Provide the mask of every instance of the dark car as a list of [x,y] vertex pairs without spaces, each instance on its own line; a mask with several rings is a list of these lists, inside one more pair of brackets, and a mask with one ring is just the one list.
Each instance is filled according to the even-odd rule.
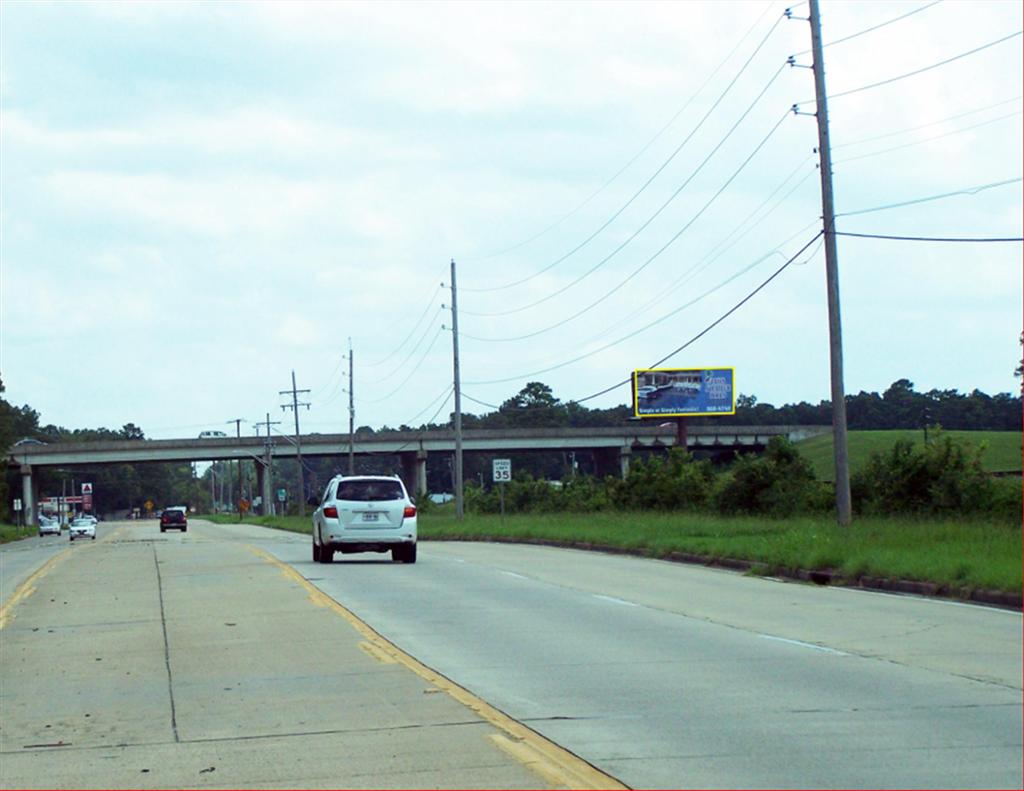
[[160,531],[164,532],[168,529],[178,529],[183,532],[187,531],[187,519],[186,510],[182,507],[173,507],[164,509],[160,517]]

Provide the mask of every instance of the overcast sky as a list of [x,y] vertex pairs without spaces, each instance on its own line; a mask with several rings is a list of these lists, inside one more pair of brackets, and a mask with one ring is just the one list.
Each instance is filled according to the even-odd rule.
[[[155,3],[5,2],[0,5],[0,257],[2,261],[2,376],[8,401],[37,408],[42,421],[70,428],[139,426],[152,438],[194,436],[202,430],[253,431],[267,413],[291,431],[291,413],[282,412],[293,369],[304,401],[302,431],[343,432],[348,430],[348,342],[353,343],[356,424],[378,427],[446,420],[451,410],[452,357],[450,259],[456,260],[464,411],[482,414],[536,380],[563,400],[584,399],[665,358],[739,303],[811,240],[822,226],[813,80],[806,4],[759,2]],[[871,234],[992,238],[1022,235],[1022,4],[1015,1],[823,2],[822,19],[839,231]],[[1022,315],[1022,244],[909,242],[841,237],[839,256],[847,392],[880,391],[905,376],[922,392],[933,388],[1015,393]],[[661,364],[667,367],[735,366],[738,391],[777,404],[830,397],[824,255],[816,241],[764,289],[708,334]],[[604,408],[630,402],[623,385],[584,404]]]

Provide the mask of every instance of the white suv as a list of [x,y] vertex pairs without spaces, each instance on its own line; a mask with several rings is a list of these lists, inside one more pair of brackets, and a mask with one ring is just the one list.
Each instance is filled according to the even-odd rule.
[[312,552],[314,562],[331,563],[336,550],[344,554],[360,552],[391,552],[395,562],[415,563],[417,554],[417,529],[416,508],[400,478],[384,476],[337,476],[330,481],[312,518]]

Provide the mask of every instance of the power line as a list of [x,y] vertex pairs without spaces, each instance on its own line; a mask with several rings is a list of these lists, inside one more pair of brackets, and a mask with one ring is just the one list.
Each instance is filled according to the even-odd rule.
[[905,144],[838,160],[835,164],[841,164],[881,155],[908,148],[917,146],[940,139],[969,131],[1001,121],[1022,115],[1020,111],[1002,116],[959,129],[936,135],[920,140]]
[[[649,365],[648,368],[655,368],[694,343],[735,312],[771,282],[789,266],[823,234],[820,230],[816,235],[799,250],[794,256],[789,259],[776,271],[728,311],[688,341],[657,361]],[[572,400],[566,403],[582,403],[605,394],[625,384],[631,382],[632,378],[628,378],[598,392],[580,399]]]
[[[377,367],[384,364],[397,354],[413,336],[428,313],[443,285],[439,284],[435,289],[422,313],[415,323],[407,336],[387,355],[379,361],[363,364],[359,367]],[[438,307],[435,314],[441,311],[442,307]]]
[[[882,86],[926,72],[988,49],[1022,35],[1023,31],[1019,31],[971,50],[911,72],[857,88],[829,95],[828,99],[834,99]],[[797,105],[812,103],[816,101],[812,99],[797,103]]]
[[960,195],[974,195],[993,188],[1021,182],[1022,178],[1018,177],[1012,179],[978,186],[902,202],[873,207],[855,211],[836,213],[835,217],[851,216],[914,205]]
[[[636,199],[672,161],[710,117],[746,70],[757,54],[778,26],[782,19],[781,16],[758,45],[738,72],[695,127],[647,181],[608,220],[582,242],[552,263],[525,278],[499,286],[480,288],[463,288],[463,292],[480,293],[502,290],[523,284],[550,270],[576,253],[603,231],[629,207]],[[505,315],[503,314],[470,314],[466,315]],[[534,305],[529,305],[518,310],[524,310]]]
[[[520,242],[500,251],[477,257],[465,259],[469,262],[482,261],[501,256],[527,245],[549,232],[574,215],[609,186],[650,148],[675,122],[710,83],[718,73],[732,57],[770,10],[770,6],[766,4],[765,9],[755,22],[737,42],[732,49],[684,104],[658,132],[622,167],[581,203],[569,212],[539,232]],[[473,291],[464,287],[463,291]]]
[[[519,380],[556,370],[575,363],[611,348],[659,324],[740,276],[743,271],[732,276],[685,305],[679,307],[631,333],[591,351],[547,368],[500,379],[471,381],[466,383],[472,385],[495,384]],[[819,232],[790,259],[786,263],[783,268],[787,266],[815,242],[822,232]],[[767,255],[748,267],[746,271],[766,259]],[[732,310],[735,310],[758,291],[754,291],[742,302]],[[759,290],[768,283],[775,275],[757,289]]]
[[[510,315],[530,309],[553,299],[581,282],[610,260],[629,244],[641,233],[673,202],[701,171],[726,142],[754,108],[785,68],[783,63],[758,95],[704,159],[687,178],[651,216],[616,248],[586,272],[564,286],[529,304],[512,309],[494,312],[485,312],[463,311],[464,315],[491,317]],[[789,114],[788,109],[784,115],[730,179],[730,183],[774,133]],[[684,231],[680,231],[671,241],[643,265],[645,267]],[[701,214],[708,206],[710,202],[701,210]],[[713,197],[718,197],[721,190]]]
[[[823,45],[823,48],[833,46],[856,38],[865,34],[887,26],[907,18],[930,8],[940,3],[943,0],[934,0],[934,1],[904,14],[874,26]],[[809,53],[812,49],[808,49],[794,54],[798,56]]]
[[658,250],[610,291],[574,314],[550,326],[535,332],[512,338],[499,339],[505,341],[513,341],[531,338],[561,326],[583,315],[610,297],[634,278],[679,239],[681,235],[689,229],[717,199],[748,164],[773,135],[789,115],[788,109],[769,132],[740,166],[714,194],[695,215]]
[[833,145],[833,150],[875,141],[915,131],[962,118],[1021,100],[1022,96],[1018,96],[989,105],[923,124],[886,133],[875,136]]
[[845,232],[835,231],[837,236],[904,241],[938,242],[957,243],[997,243],[1020,242],[1024,241],[1024,237],[935,237],[907,236]]
[[[381,402],[387,400],[396,394],[407,383],[420,367],[430,353],[444,329],[443,327],[439,327],[429,345],[413,368],[409,370],[408,375],[389,393],[381,398],[371,399],[360,399],[360,404],[372,404]],[[395,368],[394,371],[403,370],[400,368]]]

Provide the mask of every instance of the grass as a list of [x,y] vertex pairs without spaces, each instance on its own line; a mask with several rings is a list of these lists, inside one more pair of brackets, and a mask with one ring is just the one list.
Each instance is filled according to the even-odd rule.
[[29,536],[36,535],[37,531],[35,527],[18,527],[17,525],[5,523],[0,523],[0,544],[6,543],[24,538]]
[[[505,516],[468,514],[462,522],[456,521],[450,505],[421,513],[417,527],[423,540],[549,541],[567,545],[612,547],[652,557],[666,557],[674,553],[688,553],[711,558],[728,558],[766,564],[769,570],[831,570],[852,581],[865,576],[936,583],[957,590],[994,590],[1020,593],[1022,586],[1022,534],[1019,524],[983,517],[924,519],[888,517],[859,518],[849,530],[841,530],[830,515],[776,520],[752,517],[727,518],[704,514],[672,513],[517,514]],[[246,522],[309,534],[310,517],[259,517]],[[235,516],[205,517],[220,523],[238,522]]]
[[[1010,431],[942,431],[943,435],[950,436],[957,442],[984,446],[982,461],[984,469],[989,472],[1020,472],[1022,468],[1022,433]],[[868,461],[872,453],[888,451],[898,440],[904,439],[917,443],[923,442],[924,435],[922,430],[891,430],[887,431],[853,431],[848,433],[848,450],[851,472],[855,472]],[[818,480],[834,481],[833,439],[831,433],[798,442],[797,447],[801,454],[810,461]]]

